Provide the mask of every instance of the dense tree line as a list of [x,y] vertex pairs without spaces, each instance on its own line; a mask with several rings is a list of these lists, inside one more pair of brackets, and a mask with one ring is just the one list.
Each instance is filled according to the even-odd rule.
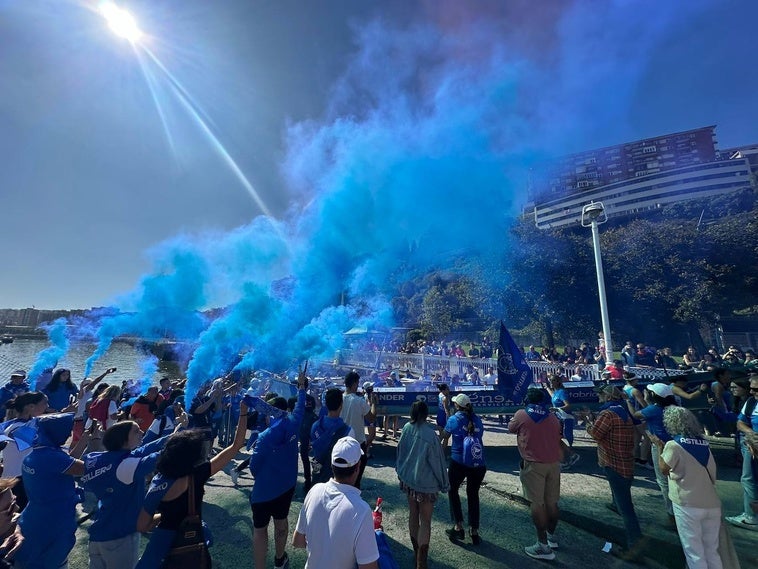
[[[629,339],[659,346],[667,345],[679,350],[692,343],[702,348],[711,339],[703,332],[723,318],[738,316],[758,317],[758,200],[756,192],[747,190],[715,198],[692,200],[630,218],[613,219],[601,226],[600,237],[612,330],[616,347]],[[541,338],[545,345],[562,344],[577,339],[596,339],[600,324],[596,277],[590,231],[581,227],[539,231],[528,217],[514,223],[499,266],[436,273],[399,286],[394,306],[399,323],[430,339],[457,333],[475,339],[477,333],[491,333],[494,323],[503,317],[513,330]],[[487,278],[480,278],[476,271],[487,271]]]

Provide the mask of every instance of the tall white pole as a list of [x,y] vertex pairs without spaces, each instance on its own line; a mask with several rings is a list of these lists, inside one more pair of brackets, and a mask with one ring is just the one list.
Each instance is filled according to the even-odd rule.
[[602,326],[606,349],[606,364],[611,363],[614,358],[606,296],[602,261],[600,247],[598,224],[596,219],[592,219],[591,224],[592,236],[598,287]]

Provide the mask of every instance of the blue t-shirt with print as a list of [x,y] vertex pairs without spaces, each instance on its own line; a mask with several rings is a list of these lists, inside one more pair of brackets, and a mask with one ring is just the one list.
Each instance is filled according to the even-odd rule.
[[144,499],[146,488],[145,478],[154,471],[161,448],[166,444],[167,436],[132,451],[125,450],[90,453],[84,456],[85,472],[81,479],[84,488],[94,493],[100,502],[93,523],[89,529],[90,541],[97,542],[109,541],[125,537],[136,532],[136,524]]

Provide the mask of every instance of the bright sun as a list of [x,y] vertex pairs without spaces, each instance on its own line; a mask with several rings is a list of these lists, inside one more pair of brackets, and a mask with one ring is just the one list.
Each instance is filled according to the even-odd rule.
[[99,7],[101,13],[108,23],[113,32],[119,36],[124,38],[133,43],[136,43],[142,35],[133,16],[125,10],[120,8],[111,2],[106,2]]

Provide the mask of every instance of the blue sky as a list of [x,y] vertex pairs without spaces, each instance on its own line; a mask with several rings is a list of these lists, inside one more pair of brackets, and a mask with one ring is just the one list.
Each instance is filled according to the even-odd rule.
[[[520,168],[542,157],[717,123],[720,147],[758,142],[755,59],[758,3],[738,0],[681,2],[443,1],[145,0],[119,3],[133,12],[148,36],[145,44],[171,78],[145,52],[114,36],[95,9],[97,2],[60,0],[0,0],[0,195],[5,236],[0,307],[82,308],[111,304],[161,267],[159,244],[183,239],[204,252],[243,234],[254,250],[297,249],[295,241],[258,243],[261,203],[284,228],[281,234],[299,234],[322,213],[356,220],[356,230],[381,224],[419,244],[428,233],[416,217],[403,218],[403,210],[445,221],[462,208],[455,198],[436,203],[432,186],[414,193],[431,180],[440,188],[453,175],[465,170],[470,180],[447,189],[453,195],[485,195],[497,185],[508,185],[506,210],[518,211]],[[208,283],[226,283],[249,258],[235,249],[234,260],[214,258]],[[444,237],[436,258],[460,244],[461,231],[480,232],[479,222],[436,232]],[[344,287],[340,274],[356,267],[330,266],[332,241],[326,240],[318,265]],[[379,204],[398,207],[364,209],[349,199],[364,190]],[[216,292],[203,301],[215,305],[240,298]],[[176,95],[177,87],[206,126],[202,127]],[[342,209],[327,208],[329,195],[340,197]],[[231,156],[249,187],[230,169]],[[497,233],[482,232],[482,239],[496,241]],[[402,248],[386,245],[394,257]]]

